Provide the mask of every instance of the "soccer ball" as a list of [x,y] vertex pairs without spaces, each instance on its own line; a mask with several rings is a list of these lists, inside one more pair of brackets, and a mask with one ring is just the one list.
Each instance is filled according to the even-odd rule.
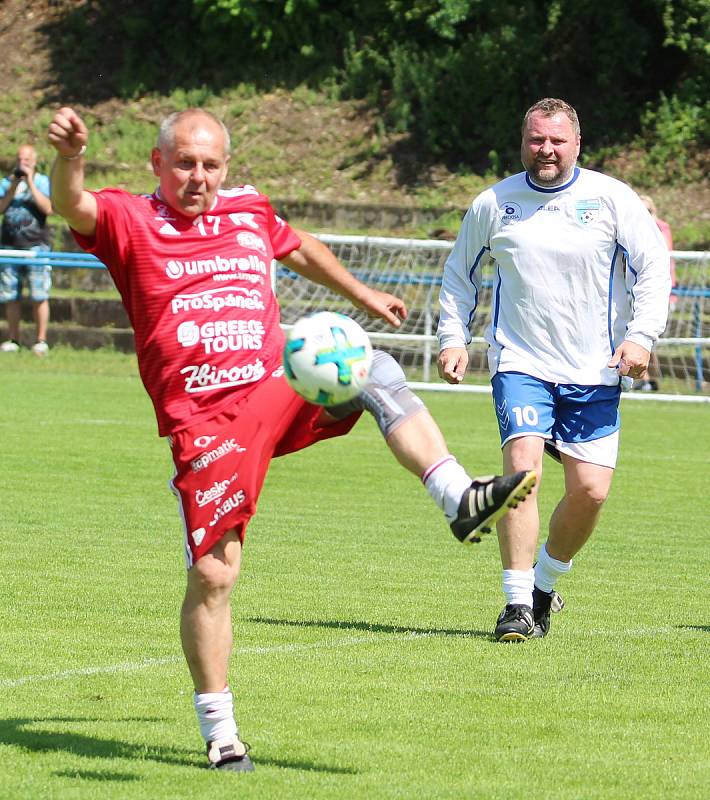
[[349,317],[338,313],[324,311],[300,318],[289,332],[285,346],[283,360],[286,378],[294,390],[308,401],[319,405],[330,406],[350,400],[362,390],[369,376],[372,362],[372,348],[368,335],[359,324]]

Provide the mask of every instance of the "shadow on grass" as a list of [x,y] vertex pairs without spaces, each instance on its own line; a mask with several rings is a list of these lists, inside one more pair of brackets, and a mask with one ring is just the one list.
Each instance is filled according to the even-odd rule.
[[683,630],[702,631],[710,634],[710,626],[704,625],[678,625],[676,629]]
[[80,770],[65,770],[51,773],[56,777],[81,780],[86,781],[105,781],[126,782],[139,780],[138,776],[129,773],[107,772]]
[[433,636],[491,638],[491,631],[485,631],[466,629],[434,628],[426,628],[410,626],[387,625],[357,621],[323,620],[291,620],[257,616],[244,618],[245,621],[261,624],[308,628],[324,628],[340,630],[354,630],[373,633],[398,634],[411,634],[415,636]]
[[[203,751],[156,745],[149,748],[142,744],[134,744],[116,739],[109,739],[86,735],[68,729],[72,724],[104,722],[96,718],[46,717],[36,719],[18,718],[0,719],[0,743],[18,747],[31,753],[46,753],[65,752],[74,756],[112,760],[121,759],[136,761],[150,761],[168,765],[206,769],[207,764]],[[256,766],[273,766],[283,769],[334,774],[358,774],[358,769],[335,767],[310,761],[267,758],[254,758]],[[102,772],[98,770],[67,770],[53,773],[57,777],[82,779],[87,780],[124,782],[141,779],[141,776],[118,772]],[[106,724],[114,724],[118,722],[143,722],[148,723],[162,721],[154,718],[105,719]],[[68,728],[62,731],[37,730],[44,724],[63,724]]]

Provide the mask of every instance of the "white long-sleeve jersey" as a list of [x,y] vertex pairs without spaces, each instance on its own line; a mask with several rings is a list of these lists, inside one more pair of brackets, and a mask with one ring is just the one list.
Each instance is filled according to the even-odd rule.
[[471,339],[470,328],[478,302],[484,264],[493,261],[494,273],[491,319],[485,333],[491,376],[498,371],[519,371],[551,382],[590,385],[617,385],[619,372],[606,366],[620,341],[627,339],[649,350],[666,326],[670,285],[669,253],[660,232],[636,193],[626,184],[600,173],[576,167],[571,180],[562,186],[548,189],[534,185],[525,171],[505,179],[476,196],[467,213],[453,249],[445,265],[440,299],[441,311],[438,333],[440,348],[465,347]]

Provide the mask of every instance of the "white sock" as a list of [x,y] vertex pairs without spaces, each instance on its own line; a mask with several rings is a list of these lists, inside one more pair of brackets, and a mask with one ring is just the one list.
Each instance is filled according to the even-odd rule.
[[471,484],[472,480],[453,456],[448,455],[428,467],[420,478],[428,492],[438,506],[442,510],[449,521],[455,520],[459,505],[464,492]]
[[532,607],[532,598],[534,582],[534,571],[532,568],[528,570],[523,570],[503,569],[502,587],[507,599],[507,604],[520,604]]
[[204,693],[194,693],[194,703],[200,727],[201,734],[206,742],[231,738],[237,735],[237,727],[233,711],[233,696],[227,686],[222,692]]
[[556,582],[559,577],[569,572],[572,567],[572,560],[565,562],[552,558],[548,553],[544,543],[540,548],[537,561],[534,570],[535,575],[534,582],[538,589],[548,593],[552,592]]

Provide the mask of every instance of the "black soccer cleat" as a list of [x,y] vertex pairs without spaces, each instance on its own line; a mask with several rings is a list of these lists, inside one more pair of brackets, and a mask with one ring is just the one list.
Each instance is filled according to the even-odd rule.
[[210,769],[219,769],[225,771],[249,772],[254,771],[254,766],[248,754],[249,747],[236,736],[231,738],[207,742],[207,755]]
[[533,592],[533,607],[534,629],[532,634],[532,638],[543,638],[549,632],[550,626],[550,616],[551,612],[560,612],[564,606],[564,600],[558,593],[554,591],[547,593],[535,586]]
[[496,640],[503,642],[524,642],[533,635],[534,627],[533,609],[529,606],[522,604],[508,604],[499,615],[494,633]]
[[491,476],[475,478],[462,496],[456,518],[450,525],[452,532],[457,539],[464,543],[480,542],[482,534],[490,533],[494,524],[511,508],[516,508],[531,492],[536,483],[536,474],[534,470],[517,472],[506,476]]

